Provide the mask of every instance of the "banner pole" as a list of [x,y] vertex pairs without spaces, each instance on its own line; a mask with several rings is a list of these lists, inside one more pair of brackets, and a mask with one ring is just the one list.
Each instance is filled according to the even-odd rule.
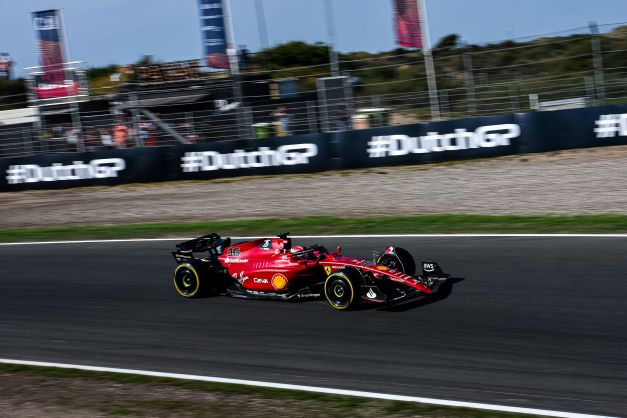
[[338,57],[337,53],[335,49],[336,37],[333,12],[332,6],[330,0],[325,0],[324,3],[326,19],[327,26],[328,38],[329,57],[331,69],[331,73],[333,77],[339,77],[339,68]]
[[229,0],[222,0],[224,9],[224,20],[226,28],[225,32],[227,40],[227,57],[229,61],[230,70],[232,75],[239,74],[239,69],[237,52],[237,48],[235,44],[234,28]]
[[589,25],[591,35],[593,63],[594,75],[597,105],[605,105],[605,92],[603,72],[602,52],[601,47],[598,26],[596,22],[590,22]]
[[226,28],[225,32],[227,40],[227,56],[230,68],[233,87],[233,91],[234,101],[239,104],[235,111],[236,113],[238,138],[243,139],[247,139],[251,136],[248,133],[249,130],[244,126],[246,119],[242,114],[243,108],[243,96],[241,82],[241,76],[239,71],[239,67],[237,49],[235,42],[234,28],[230,4],[229,0],[222,0],[224,9],[224,20]]
[[263,5],[263,0],[255,0],[255,6],[257,18],[261,47],[262,50],[265,50],[269,48],[269,41],[265,13]]
[[71,58],[69,45],[67,36],[65,20],[63,8],[59,10],[59,15],[61,23],[62,33],[62,37],[63,53],[65,60],[64,64],[71,61]]
[[[70,80],[74,81],[74,74],[78,75],[78,69],[74,69],[73,74],[71,69],[67,67],[71,61],[71,56],[67,34],[66,23],[63,9],[59,9],[59,15],[60,23],[62,30],[61,32],[62,40],[61,44],[63,49],[62,53],[64,57],[64,62],[62,63],[64,76],[65,80]],[[76,135],[77,145],[77,152],[85,152],[84,133],[82,130],[82,126],[80,112],[80,106],[74,99],[70,106],[72,121],[72,125]],[[80,90],[76,93],[80,94]]]
[[432,56],[427,13],[426,4],[426,0],[417,0],[419,12],[421,16],[421,20],[422,24],[420,25],[423,41],[423,54],[425,63],[430,101],[432,120],[440,120],[441,118],[440,114],[437,81]]

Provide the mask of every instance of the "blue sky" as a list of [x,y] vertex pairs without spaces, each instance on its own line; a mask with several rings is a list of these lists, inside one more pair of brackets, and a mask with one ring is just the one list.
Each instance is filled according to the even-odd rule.
[[[196,0],[0,0],[0,52],[8,52],[14,57],[19,68],[37,65],[34,33],[30,21],[30,12],[55,8],[63,10],[71,60],[85,60],[91,66],[132,63],[143,55],[152,55],[164,61],[201,57],[200,34]],[[587,26],[588,22],[608,23],[627,22],[627,0],[427,0],[431,39],[433,44],[446,34],[457,33],[467,42],[479,43],[553,32],[571,28]],[[334,10],[338,49],[342,51],[365,50],[375,52],[395,48],[392,23],[391,0],[331,0]],[[270,44],[274,44],[292,40],[302,40],[310,42],[327,41],[323,4],[323,0],[264,0]],[[260,45],[253,0],[230,0],[233,11],[236,43],[245,44],[252,50],[258,49]]]

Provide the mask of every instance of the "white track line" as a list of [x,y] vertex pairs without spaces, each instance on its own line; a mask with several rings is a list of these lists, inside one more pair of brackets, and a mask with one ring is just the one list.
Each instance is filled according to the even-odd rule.
[[381,393],[310,386],[226,378],[161,372],[115,368],[44,362],[7,359],[0,359],[0,363],[8,364],[82,370],[89,371],[139,375],[166,378],[231,384],[300,391],[336,395],[419,403],[456,407],[538,415],[554,417],[579,418],[614,418],[604,416],[574,413],[539,409],[488,404],[438,399],[389,394]]
[[[627,238],[627,234],[375,234],[361,235],[296,235],[290,237],[297,239],[312,239],[316,238],[329,239],[345,238],[350,239],[377,238]],[[152,242],[175,241],[183,241],[192,239],[192,237],[180,237],[176,238],[146,238],[87,240],[68,240],[0,243],[0,246],[33,245],[68,244],[111,243]],[[235,236],[230,238],[237,240],[268,238],[269,236]]]

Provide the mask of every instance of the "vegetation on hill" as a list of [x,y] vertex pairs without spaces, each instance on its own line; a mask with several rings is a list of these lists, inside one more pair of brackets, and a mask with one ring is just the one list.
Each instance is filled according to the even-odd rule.
[[[592,36],[588,34],[548,37],[519,42],[512,40],[483,45],[463,44],[458,34],[450,34],[440,39],[433,51],[438,87],[442,90],[451,90],[451,102],[467,100],[460,94],[455,94],[456,89],[461,92],[465,88],[467,76],[464,60],[464,55],[470,58],[466,63],[471,62],[473,79],[480,97],[483,86],[502,86],[485,93],[487,98],[515,90],[522,96],[542,90],[548,84],[552,91],[572,89],[573,83],[582,86],[593,70]],[[339,54],[340,69],[343,74],[359,78],[363,87],[357,90],[357,95],[367,96],[425,91],[427,87],[426,74],[422,55],[419,51],[401,48],[379,53],[358,51]],[[310,44],[300,41],[293,41],[272,47],[250,56],[250,66],[247,72],[268,72],[269,78],[298,77],[302,91],[315,90],[317,77],[329,76],[329,48],[323,43]],[[606,84],[611,87],[614,82],[624,79],[627,66],[627,26],[622,26],[599,36]],[[114,93],[118,83],[111,82],[111,75],[122,70],[117,66],[111,65],[104,67],[90,68],[87,72],[93,93]],[[0,79],[0,109],[19,107],[25,103],[23,80],[6,81]],[[144,65],[153,63],[152,57],[144,56],[135,64]]]
[[[441,39],[433,50],[438,85],[440,89],[464,88],[466,80],[464,54],[470,57],[474,81],[478,86],[503,82],[524,84],[518,87],[524,89],[526,83],[554,77],[551,84],[558,85],[560,78],[567,82],[572,76],[593,71],[592,37],[588,34],[578,34],[566,36],[541,38],[523,42],[509,40],[485,45],[461,44],[459,35],[451,34]],[[381,53],[370,53],[361,51],[339,54],[341,71],[345,74],[361,78],[364,86],[360,95],[374,95],[423,90],[427,88],[426,76],[422,54],[414,50],[399,48]],[[315,77],[328,69],[322,68],[316,70],[309,68],[290,69],[290,67],[312,66],[328,63],[328,48],[323,44],[309,45],[298,41],[267,49],[253,58],[255,68],[284,71],[275,72],[275,77],[294,76],[301,77],[304,84],[310,87],[315,86]],[[610,78],[619,70],[622,76],[627,65],[627,25],[600,36],[604,69]]]
[[10,80],[0,79],[0,111],[24,107],[26,106],[26,86],[23,79]]

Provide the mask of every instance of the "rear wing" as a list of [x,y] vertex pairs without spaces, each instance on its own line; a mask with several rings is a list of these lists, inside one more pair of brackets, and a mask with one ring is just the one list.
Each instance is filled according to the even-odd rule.
[[220,246],[226,246],[230,245],[230,238],[222,239],[217,233],[212,233],[207,235],[203,236],[187,241],[177,244],[176,247],[177,250],[183,252],[199,252],[208,251],[216,248]]
[[172,252],[172,254],[178,263],[195,259],[193,252],[208,252],[211,259],[214,259],[223,252],[224,248],[230,246],[231,242],[231,238],[221,238],[217,233],[213,233],[203,236],[177,244],[176,245],[176,252]]

